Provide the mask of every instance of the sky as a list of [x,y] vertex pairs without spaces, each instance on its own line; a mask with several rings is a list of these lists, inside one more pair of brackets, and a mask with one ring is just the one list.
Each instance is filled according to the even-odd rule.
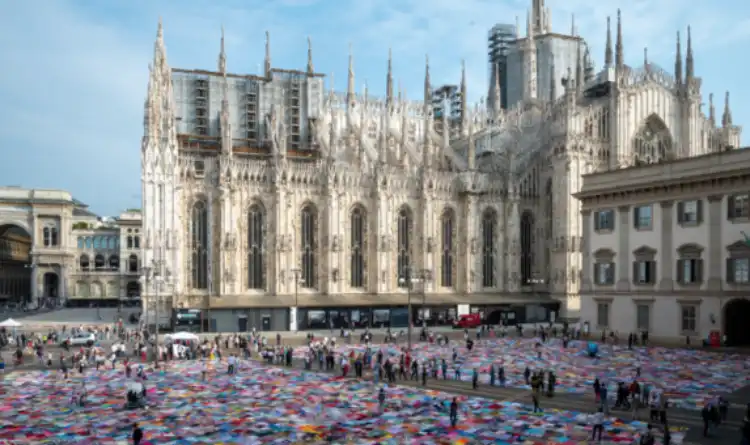
[[[432,84],[458,83],[462,59],[466,61],[469,101],[477,101],[487,92],[487,31],[496,23],[515,23],[517,15],[524,19],[532,0],[224,0],[220,1],[117,0],[100,1],[32,0],[4,3],[0,21],[0,65],[4,70],[0,86],[0,184],[35,188],[66,189],[101,215],[116,215],[125,208],[140,207],[140,142],[143,132],[143,104],[158,19],[163,19],[168,61],[172,67],[216,70],[222,25],[225,29],[228,72],[259,73],[263,60],[265,30],[270,31],[273,67],[305,69],[308,37],[312,38],[315,70],[333,75],[339,90],[345,87],[349,46],[353,49],[357,85],[368,82],[370,94],[384,94],[388,49],[392,47],[394,76],[412,99],[421,99],[426,53],[430,58]],[[720,0],[713,2],[674,0],[547,0],[554,32],[569,33],[573,14],[579,34],[589,42],[598,68],[603,63],[606,17],[622,9],[625,62],[640,67],[646,46],[650,61],[673,72],[676,32],[684,36],[688,25],[692,25],[696,72],[703,80],[704,103],[712,91],[720,102],[716,106],[720,114],[725,90],[730,91],[734,124],[750,122],[750,91],[742,81],[749,67],[747,52],[750,45],[750,3],[745,0]],[[742,145],[750,143],[747,131]]]

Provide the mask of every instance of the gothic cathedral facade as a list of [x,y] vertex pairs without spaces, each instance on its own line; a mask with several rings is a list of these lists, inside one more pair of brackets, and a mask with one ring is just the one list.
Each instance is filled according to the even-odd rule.
[[209,309],[220,326],[232,330],[234,319],[251,312],[252,324],[277,329],[309,327],[312,319],[332,325],[343,320],[394,323],[397,308],[403,312],[415,294],[420,307],[433,309],[405,316],[427,318],[445,309],[442,320],[470,310],[512,312],[510,319],[541,322],[551,316],[576,317],[582,276],[580,205],[574,196],[584,174],[722,150],[739,144],[739,128],[732,124],[728,101],[720,127],[715,122],[713,101],[706,116],[701,111],[701,80],[695,76],[689,34],[684,75],[679,40],[674,75],[646,62],[640,69],[624,65],[621,24],[618,16],[615,52],[608,32],[604,68],[596,74],[571,69],[560,86],[565,92],[538,98],[535,22],[530,16],[527,36],[516,43],[524,56],[523,101],[502,110],[498,80],[490,89],[489,99],[476,106],[467,105],[465,75],[461,85],[461,112],[458,120],[436,114],[432,108],[429,64],[425,64],[424,101],[411,101],[394,89],[390,57],[384,98],[355,92],[353,59],[350,54],[346,93],[324,90],[323,76],[314,71],[311,46],[305,71],[272,69],[268,35],[264,73],[256,76],[228,74],[222,38],[217,72],[170,69],[160,23],[148,85],[142,153],[143,227],[142,264],[147,284],[142,298],[166,310]]

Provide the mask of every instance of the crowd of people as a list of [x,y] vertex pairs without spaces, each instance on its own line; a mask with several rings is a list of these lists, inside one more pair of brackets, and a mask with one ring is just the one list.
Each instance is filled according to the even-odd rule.
[[[71,368],[82,374],[90,367],[98,369],[103,366],[113,369],[122,366],[127,378],[136,382],[127,393],[127,403],[134,407],[147,406],[146,387],[149,373],[159,366],[168,366],[173,360],[201,360],[203,380],[210,377],[211,370],[233,374],[241,371],[247,360],[258,360],[270,365],[294,366],[294,347],[285,344],[281,335],[276,335],[275,342],[254,329],[246,335],[235,334],[227,335],[218,334],[200,341],[172,341],[156,345],[146,330],[125,328],[121,320],[112,326],[63,328],[35,334],[0,332],[0,343],[15,345],[15,357],[20,361],[31,350],[40,364],[51,368],[58,364],[62,378],[67,379]],[[372,342],[372,334],[366,329],[359,337],[365,348],[359,352],[338,353],[336,337],[317,338],[311,334],[307,338],[307,351],[302,359],[305,369],[342,373],[342,377],[370,378],[376,383],[409,380],[428,386],[430,379],[461,380],[468,375],[474,390],[479,386],[479,368],[464,369],[460,348],[448,345],[448,339],[423,327],[419,332],[420,340],[451,347],[451,358],[417,360],[406,346],[401,348],[398,353],[388,352]],[[639,409],[649,407],[649,427],[640,440],[643,445],[655,444],[653,431],[658,424],[665,445],[671,441],[667,412],[670,402],[663,392],[651,385],[639,382],[641,366],[637,366],[636,373],[630,383],[618,382],[614,405],[610,406],[607,382],[597,378],[593,384],[596,405],[591,420],[593,440],[601,440],[605,419],[611,408],[631,411],[634,419],[639,417]],[[534,412],[542,410],[542,396],[554,397],[557,377],[553,369],[531,369],[527,367],[522,375],[530,389],[530,401]],[[726,416],[729,404],[719,396],[703,407],[704,435],[713,434]],[[98,346],[72,348],[62,340],[81,331],[92,333],[98,339],[114,342],[109,353]],[[581,330],[560,330],[553,326],[535,328],[539,346],[552,337],[562,338],[562,347],[567,347],[569,339],[581,338]],[[467,351],[486,337],[504,337],[509,334],[508,328],[479,327],[474,334],[465,329],[463,335]],[[505,386],[507,376],[502,361],[491,364],[487,372],[490,386]],[[87,392],[84,384],[74,392],[71,398],[72,403],[85,405]],[[452,425],[459,423],[457,402],[454,398],[448,413]],[[63,350],[57,360],[46,347],[61,343]],[[750,422],[746,415],[743,430],[745,441],[750,440]],[[628,342],[630,346],[648,340],[631,334]],[[353,334],[344,332],[340,337],[347,343],[352,340]],[[387,331],[386,338],[396,342],[400,336]],[[382,385],[377,398],[386,397]],[[149,364],[152,358],[158,358],[154,367]]]

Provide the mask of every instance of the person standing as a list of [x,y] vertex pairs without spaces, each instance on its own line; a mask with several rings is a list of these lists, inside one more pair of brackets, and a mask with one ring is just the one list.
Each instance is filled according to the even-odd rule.
[[139,427],[138,423],[134,423],[133,426],[132,435],[133,445],[140,445],[140,444],[143,439],[143,432],[141,428]]
[[450,415],[449,413],[450,418],[451,428],[455,428],[457,424],[458,408],[457,397],[453,397],[452,401],[450,405]]

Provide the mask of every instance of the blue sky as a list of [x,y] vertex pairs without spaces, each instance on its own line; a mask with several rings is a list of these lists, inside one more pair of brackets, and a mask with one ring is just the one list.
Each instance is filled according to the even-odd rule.
[[[430,54],[432,83],[457,82],[462,58],[467,60],[470,100],[478,100],[487,90],[486,32],[495,22],[515,23],[515,16],[524,17],[531,0],[274,0],[172,1],[114,0],[102,1],[30,0],[22,2],[4,2],[0,23],[0,65],[4,70],[0,86],[0,145],[4,154],[0,163],[0,184],[66,189],[101,214],[112,215],[127,207],[140,207],[139,153],[147,75],[159,15],[163,18],[169,64],[174,67],[212,69],[216,68],[221,26],[225,26],[229,71],[257,73],[263,60],[265,29],[270,31],[274,67],[305,69],[307,35],[312,38],[316,71],[334,74],[340,88],[345,84],[349,43],[353,45],[358,86],[367,80],[372,94],[384,90],[388,48],[393,47],[394,74],[412,98],[421,98],[425,53]],[[568,33],[573,13],[580,34],[590,42],[598,68],[603,60],[606,17],[622,7],[626,64],[641,65],[646,45],[650,60],[671,71],[674,64],[675,32],[692,24],[697,74],[702,77],[705,102],[710,91],[723,101],[724,91],[731,91],[734,122],[739,125],[750,121],[750,95],[743,78],[748,70],[747,53],[750,42],[750,3],[745,0],[721,0],[713,2],[674,0],[647,1],[643,0],[548,0],[553,30]],[[746,131],[742,144],[750,142]]]

